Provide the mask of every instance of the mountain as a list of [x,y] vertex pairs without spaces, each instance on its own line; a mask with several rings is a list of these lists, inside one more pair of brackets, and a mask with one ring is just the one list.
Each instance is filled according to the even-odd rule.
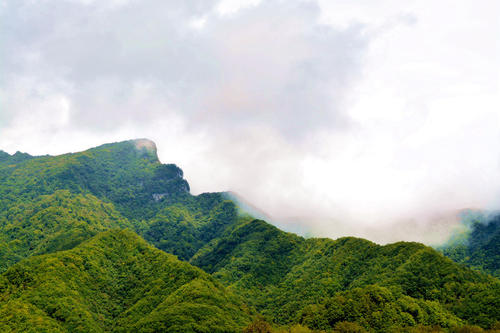
[[482,271],[500,278],[500,213],[497,212],[487,213],[471,210],[462,212],[460,232],[455,233],[446,244],[438,248],[441,252],[455,261],[466,265],[472,268]]
[[[304,239],[293,234],[285,233],[263,221],[255,220],[240,226],[230,234],[214,241],[201,250],[191,259],[191,263],[210,273],[246,299],[261,312],[281,324],[301,323],[316,329],[327,329],[342,321],[353,321],[381,332],[407,325],[438,325],[442,327],[451,327],[466,323],[490,327],[500,319],[500,281],[458,265],[433,249],[418,243],[402,242],[381,246],[366,240],[349,237],[336,240],[324,239]],[[332,301],[339,312],[329,313],[328,306]],[[375,310],[381,318],[366,321]],[[351,306],[357,309],[347,311]],[[391,320],[382,320],[385,316]]]
[[224,226],[236,220],[236,211],[233,204],[226,200],[222,193],[204,194],[196,196],[189,195],[189,184],[183,178],[183,170],[172,164],[162,164],[157,157],[156,146],[152,141],[140,139],[104,145],[83,152],[56,156],[34,157],[19,153],[3,158],[0,166],[0,272],[11,264],[31,255],[69,248],[101,231],[116,227],[132,229],[161,249],[179,256],[183,259],[188,259],[209,240],[217,235]]
[[470,329],[491,328],[500,322],[500,281],[495,277],[472,270],[447,258],[437,251],[422,244],[403,242],[381,246],[366,240],[350,237],[334,240],[313,238],[307,239],[281,230],[252,216],[253,207],[230,193],[208,193],[192,196],[182,170],[173,164],[163,164],[159,161],[155,144],[145,138],[103,145],[86,151],[56,156],[34,156],[0,152],[0,327],[7,331],[186,331],[238,331],[247,325],[246,332],[264,332],[274,326],[287,330],[366,331],[380,332],[408,330]]
[[16,158],[17,153],[6,159],[0,166],[0,180],[2,184],[1,192],[0,209],[20,199],[30,200],[40,195],[50,194],[59,189],[66,189],[74,193],[90,193],[101,199],[113,202],[126,217],[133,217],[151,215],[149,211],[154,203],[167,195],[174,196],[189,193],[189,185],[183,178],[182,170],[173,164],[162,164],[158,159],[155,144],[148,140],[140,139],[111,144],[106,144],[83,152],[63,155],[53,157],[49,156]]
[[144,332],[161,331],[184,332],[188,331],[207,332],[221,332],[240,331],[250,320],[250,315],[241,300],[229,292],[211,276],[197,268],[149,245],[133,232],[114,230],[100,233],[89,240],[70,250],[30,258],[9,268],[0,278],[0,327],[5,331],[28,330],[54,332]]
[[126,219],[109,203],[105,203],[91,194],[73,194],[67,190],[57,190],[53,194],[37,196],[31,200],[21,200],[11,205],[0,213],[0,272],[5,270],[11,265],[27,257],[63,250],[70,249],[99,232],[114,228],[133,228],[132,223]]

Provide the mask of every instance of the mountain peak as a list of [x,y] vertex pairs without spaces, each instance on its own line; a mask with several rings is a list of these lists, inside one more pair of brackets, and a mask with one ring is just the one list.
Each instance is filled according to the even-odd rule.
[[137,139],[134,139],[129,141],[140,154],[140,156],[144,157],[148,157],[152,159],[154,161],[159,161],[159,159],[157,153],[157,147],[154,141],[151,140],[146,138],[141,138]]
[[10,163],[16,163],[21,162],[27,159],[33,158],[33,156],[29,155],[29,154],[18,151],[15,153],[11,155],[8,153],[2,150],[0,150],[0,162],[3,161],[7,161]]
[[152,140],[145,138],[138,138],[140,139],[135,139],[130,141],[135,144],[136,149],[140,150],[144,149],[147,150],[152,153],[156,154],[157,150],[157,148],[156,144]]
[[122,156],[122,158],[126,156],[130,158],[144,158],[149,160],[152,162],[160,162],[157,153],[157,148],[155,143],[151,140],[144,138],[138,138],[140,139],[135,139],[123,141],[104,144],[87,150],[86,152],[91,152],[101,154],[101,153],[106,154],[112,153],[113,154],[118,154]]

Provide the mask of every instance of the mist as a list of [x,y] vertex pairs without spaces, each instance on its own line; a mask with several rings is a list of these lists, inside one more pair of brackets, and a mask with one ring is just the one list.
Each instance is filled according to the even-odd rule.
[[161,161],[181,166],[194,194],[217,191],[234,191],[281,228],[305,235],[335,238],[350,235],[362,237],[381,243],[408,240],[437,244],[444,242],[460,221],[460,211],[467,208],[493,210],[500,208],[500,100],[499,2],[495,1],[384,1],[380,2],[310,1],[195,1],[125,0],[105,2],[88,0],[48,1],[0,1],[0,46],[3,54],[0,66],[0,149],[12,153],[18,150],[38,155],[79,151],[108,142],[147,137],[156,143]]

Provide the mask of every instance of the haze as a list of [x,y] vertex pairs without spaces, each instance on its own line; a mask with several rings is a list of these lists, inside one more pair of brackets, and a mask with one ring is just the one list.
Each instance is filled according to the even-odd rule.
[[500,209],[500,22],[500,2],[494,0],[460,1],[367,1],[326,0],[322,1],[216,1],[124,0],[104,1],[82,0],[0,0],[0,149],[12,153],[18,150],[32,154],[56,154],[82,150],[104,143],[144,137],[156,141],[162,162],[180,165],[194,193],[232,190],[269,215],[272,223],[303,234],[330,237],[353,235],[384,243],[397,240],[415,240],[433,244],[445,239],[456,222],[456,212],[465,208]]

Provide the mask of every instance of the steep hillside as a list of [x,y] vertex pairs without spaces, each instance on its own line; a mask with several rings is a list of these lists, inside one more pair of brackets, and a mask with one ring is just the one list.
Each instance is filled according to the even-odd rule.
[[158,160],[155,143],[145,139],[141,139],[103,145],[83,152],[54,156],[33,157],[27,154],[17,153],[13,155],[0,154],[0,241],[0,272],[13,263],[34,254],[60,249],[67,249],[92,236],[97,232],[111,228],[131,228],[159,248],[187,260],[208,241],[220,234],[225,226],[236,222],[237,217],[234,205],[220,193],[209,193],[196,196],[189,195],[189,185],[183,178],[183,171],[173,164],[163,164]]
[[249,322],[250,316],[240,299],[225,290],[223,286],[203,271],[151,247],[131,231],[108,231],[100,234],[71,250],[30,258],[9,268],[0,278],[0,327],[5,331],[17,331],[29,328],[38,331],[81,332],[101,332],[105,331],[132,332],[172,331],[223,332],[238,331]]
[[[160,198],[185,194],[189,192],[189,185],[183,178],[182,170],[172,164],[161,164],[158,159],[155,144],[148,140],[140,139],[104,145],[83,152],[56,156],[49,156],[25,158],[14,164],[6,163],[0,163],[0,209],[20,200],[31,200],[41,195],[51,194],[57,190],[65,189],[75,193],[90,193],[101,199],[113,202],[126,217],[138,217],[143,218],[152,214],[153,206]],[[15,159],[16,155],[12,155],[10,159]]]
[[[433,249],[417,243],[402,242],[381,246],[366,240],[349,237],[338,239],[308,239],[284,232],[264,221],[252,218],[240,201],[233,202],[227,193],[208,193],[192,196],[181,169],[172,164],[162,164],[157,157],[155,143],[141,139],[103,145],[83,152],[54,156],[35,157],[20,153],[12,155],[0,152],[0,274],[0,328],[13,331],[29,330],[38,331],[235,331],[249,323],[251,309],[255,308],[272,324],[286,327],[297,324],[320,330],[348,327],[377,332],[397,331],[419,325],[451,328],[471,324],[489,328],[500,322],[500,281],[494,277],[474,271],[452,261]],[[486,271],[494,272],[498,264],[497,222],[475,226],[469,243],[460,243],[466,256],[460,261],[475,267],[479,261]],[[164,252],[176,255],[182,262]]]
[[230,229],[246,219],[238,216],[234,203],[225,199],[221,193],[205,193],[197,196],[185,195],[160,202],[157,212],[149,219],[140,221],[141,226],[138,231],[145,239],[164,251],[175,254],[184,260],[188,260],[201,248],[211,240],[220,236],[229,228]]
[[52,194],[39,196],[30,201],[26,200],[19,200],[12,204],[6,209],[0,211],[0,272],[4,271],[9,266],[24,258],[34,255],[48,253],[72,248],[87,239],[93,236],[98,232],[114,228],[132,228],[132,224],[115,210],[112,204],[103,202],[91,194],[73,194],[66,190],[58,190]]

